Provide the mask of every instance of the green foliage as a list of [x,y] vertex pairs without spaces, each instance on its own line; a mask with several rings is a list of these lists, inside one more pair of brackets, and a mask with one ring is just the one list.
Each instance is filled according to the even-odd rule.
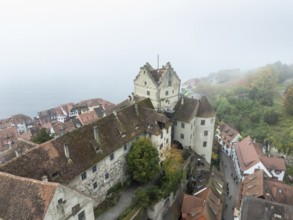
[[286,88],[286,90],[284,96],[284,106],[285,110],[288,114],[293,115],[293,84],[292,84],[290,85]]
[[162,197],[162,193],[160,189],[156,186],[155,186],[144,189],[138,189],[135,193],[134,199],[133,200],[134,204],[138,205],[145,208],[150,206],[154,204],[159,201]]
[[258,101],[260,104],[268,106],[272,106],[273,104],[273,96],[277,86],[277,80],[278,82],[277,76],[274,72],[273,68],[269,66],[261,68],[260,68],[254,73],[250,79],[250,86],[249,97],[250,99]]
[[133,143],[129,152],[127,156],[127,163],[130,174],[133,180],[139,182],[147,182],[152,179],[158,174],[159,170],[159,158],[158,151],[153,145],[150,140],[151,139],[144,138],[140,138],[134,142]]
[[263,118],[264,116],[264,120],[267,124],[272,125],[278,124],[277,123],[279,119],[279,115],[275,110],[271,109],[266,111],[265,112]]
[[51,136],[49,132],[44,128],[41,128],[37,134],[32,138],[32,141],[35,143],[40,144],[52,139],[54,137],[52,136]]

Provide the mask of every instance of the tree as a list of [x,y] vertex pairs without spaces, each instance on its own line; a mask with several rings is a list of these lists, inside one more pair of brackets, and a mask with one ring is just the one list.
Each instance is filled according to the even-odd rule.
[[52,139],[54,137],[52,136],[51,136],[49,132],[44,128],[41,128],[38,132],[32,139],[32,141],[38,144],[40,144]]
[[284,103],[285,111],[289,114],[293,115],[293,83],[287,87],[285,91]]
[[263,105],[272,106],[273,104],[273,95],[276,90],[277,84],[277,77],[272,67],[268,66],[265,67],[261,68],[260,68],[251,76],[250,81],[250,85],[249,98],[253,100],[256,100]]
[[158,174],[159,170],[159,156],[158,151],[153,145],[149,138],[140,138],[139,139],[132,143],[131,149],[130,150],[127,156],[127,163],[130,174],[133,180],[137,181],[138,182],[146,182],[150,180],[156,176]]
[[270,110],[265,111],[264,115],[263,118],[264,116],[264,120],[267,124],[271,125],[275,125],[278,122],[279,118],[279,114],[275,111],[272,109]]

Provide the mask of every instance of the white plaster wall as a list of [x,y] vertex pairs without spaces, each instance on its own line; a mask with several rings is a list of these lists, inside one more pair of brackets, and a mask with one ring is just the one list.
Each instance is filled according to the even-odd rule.
[[[169,149],[170,149],[171,143],[171,126],[170,126],[167,128],[162,129],[162,136],[160,135],[151,135],[151,140],[152,142],[156,147],[159,153],[160,161],[163,161],[165,158],[165,156],[163,152]],[[160,149],[161,144],[163,145],[162,149]]]
[[255,169],[261,169],[270,177],[272,177],[272,175],[261,162],[258,162],[258,163],[254,165],[248,169],[243,172],[245,174],[249,174],[247,175],[252,174],[255,172]]
[[[73,179],[70,183],[69,186],[74,188],[88,196],[94,199],[94,207],[100,204],[106,197],[107,192],[111,187],[120,182],[124,182],[128,177],[126,171],[126,159],[125,157],[131,146],[131,142],[126,144],[127,148],[126,151],[123,146],[114,152],[114,159],[112,160],[110,159],[110,155],[105,158],[96,164],[97,170],[93,173],[92,167],[86,170],[87,178],[83,180],[81,178],[81,174]],[[97,183],[97,187],[95,190],[93,186],[96,181]],[[106,178],[107,172],[109,176],[107,180]]]
[[[176,126],[174,123],[174,140],[176,140],[180,142],[185,148],[189,148],[189,147],[194,150],[195,148],[195,124],[194,126],[195,118],[191,120],[191,123],[186,123],[178,120]],[[182,140],[181,135],[182,133],[184,136],[184,138]],[[184,123],[184,128],[181,127],[182,123]]]
[[[196,119],[195,128],[196,129],[195,136],[196,142],[194,151],[198,154],[204,157],[209,164],[211,161],[212,151],[213,143],[214,131],[215,119],[215,115],[214,117],[204,118],[197,117]],[[203,142],[205,141],[207,142],[207,146],[205,147],[203,147]],[[201,121],[204,120],[205,120],[205,125],[201,125]],[[207,131],[208,131],[208,135],[206,136],[204,136],[204,132]]]
[[[158,88],[154,81],[151,79],[149,74],[146,69],[141,69],[138,76],[134,81],[134,94],[143,97],[150,98],[155,109],[158,110],[159,106],[159,101]],[[150,93],[150,95],[147,95],[147,91],[151,92]]]
[[[82,212],[83,211],[85,212],[85,216],[87,220],[94,220],[93,201],[89,198],[85,196],[66,187],[59,185],[57,188],[55,193],[53,199],[52,199],[47,212],[44,219],[47,220],[62,220],[66,219],[71,220],[78,220],[78,214]],[[72,209],[75,205],[79,204],[80,208],[78,212],[74,214],[72,213]],[[62,199],[62,203],[58,204],[58,199]]]
[[279,174],[274,171],[276,170],[272,170],[271,172],[273,176],[277,178],[279,182],[280,181],[283,181],[285,173],[285,171],[280,172]]

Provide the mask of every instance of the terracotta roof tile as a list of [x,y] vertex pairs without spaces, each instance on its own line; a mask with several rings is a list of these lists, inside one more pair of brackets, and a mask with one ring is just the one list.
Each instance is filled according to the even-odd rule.
[[58,184],[39,181],[26,178],[19,177],[12,175],[6,173],[0,172],[0,218],[5,219],[17,219],[21,220],[32,219],[43,219],[46,213],[50,203],[53,197]]
[[284,158],[272,157],[260,157],[261,160],[264,165],[267,169],[272,170],[285,171],[286,169],[285,159]]

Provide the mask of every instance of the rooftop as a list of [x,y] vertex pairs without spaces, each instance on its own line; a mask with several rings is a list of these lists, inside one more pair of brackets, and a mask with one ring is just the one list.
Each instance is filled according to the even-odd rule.
[[24,178],[1,172],[0,173],[0,219],[43,219],[46,213],[50,203],[53,197],[58,184],[54,183],[44,182],[26,178]]

